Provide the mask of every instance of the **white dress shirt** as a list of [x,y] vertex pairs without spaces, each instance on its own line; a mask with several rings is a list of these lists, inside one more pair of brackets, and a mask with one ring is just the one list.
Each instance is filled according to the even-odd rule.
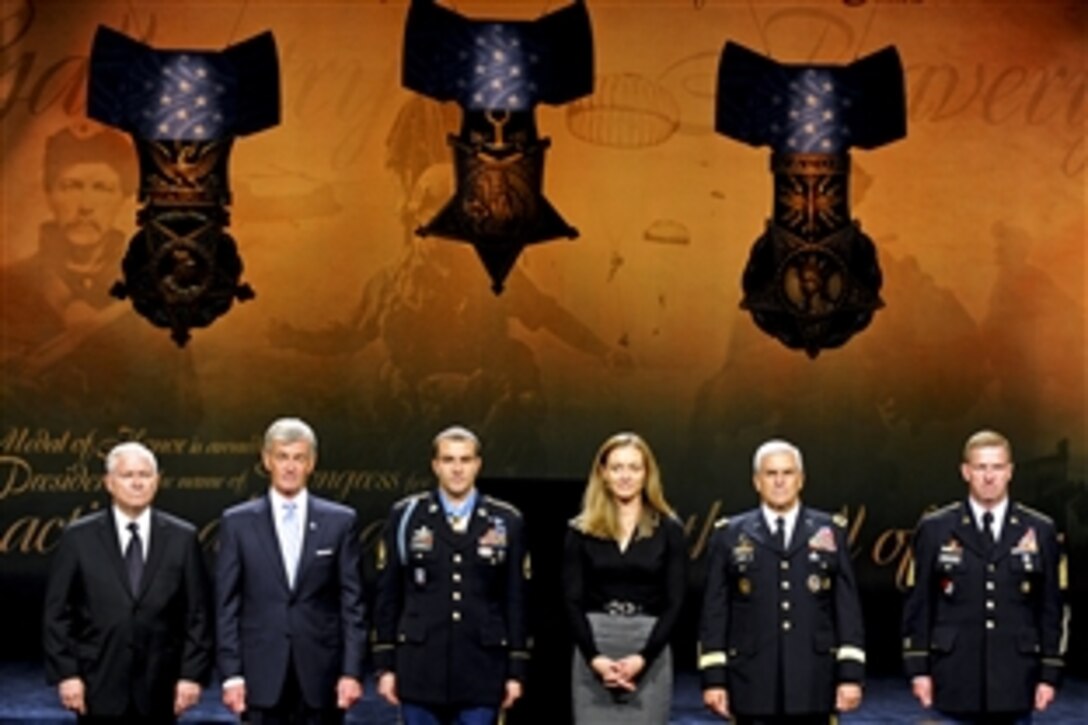
[[146,562],[150,544],[150,521],[151,511],[150,507],[146,508],[134,519],[123,513],[117,506],[113,505],[113,516],[122,553],[126,552],[132,535],[128,528],[131,521],[136,523],[142,545],[141,550],[144,561]]
[[777,527],[777,518],[783,518],[785,527],[785,537],[784,535],[785,546],[788,548],[792,539],[793,534],[799,513],[800,504],[797,503],[789,510],[785,512],[779,512],[772,509],[765,504],[761,504],[761,508],[766,522],[769,529],[773,534]]

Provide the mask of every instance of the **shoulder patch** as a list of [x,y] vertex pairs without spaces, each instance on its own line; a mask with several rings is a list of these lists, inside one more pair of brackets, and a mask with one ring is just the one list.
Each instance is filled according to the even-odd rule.
[[1052,518],[1046,514],[1018,502],[1017,501],[1014,505],[1017,509],[1027,514],[1052,524],[1053,522]]
[[487,506],[501,509],[510,514],[519,518],[522,518],[522,514],[518,508],[507,502],[500,499],[494,498],[488,495],[481,496],[481,499]]
[[729,521],[729,517],[722,517],[714,522],[714,529],[720,529],[724,528],[728,525]]

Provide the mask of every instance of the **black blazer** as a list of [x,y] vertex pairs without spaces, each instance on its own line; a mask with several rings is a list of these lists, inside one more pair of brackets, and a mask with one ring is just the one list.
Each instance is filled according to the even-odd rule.
[[151,513],[149,548],[139,592],[131,592],[111,508],[82,517],[65,529],[52,564],[43,610],[43,646],[47,681],[52,685],[76,675],[84,680],[89,716],[120,716],[131,709],[148,717],[172,719],[176,684],[180,678],[206,684],[212,667],[212,633],[209,586],[196,531],[191,524],[154,509]]
[[355,510],[310,494],[300,558],[294,589],[289,588],[268,495],[228,509],[221,519],[216,577],[216,600],[218,631],[218,666],[223,679],[241,675],[245,680],[248,706],[270,708],[278,702],[289,662],[293,662],[305,702],[312,708],[333,709],[336,705],[336,682],[343,675],[361,680],[366,641],[357,523]]

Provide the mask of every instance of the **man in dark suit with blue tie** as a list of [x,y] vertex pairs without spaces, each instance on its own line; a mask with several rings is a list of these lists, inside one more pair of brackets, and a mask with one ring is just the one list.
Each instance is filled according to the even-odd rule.
[[272,481],[267,495],[228,509],[221,519],[216,579],[218,637],[218,665],[223,681],[223,701],[234,714],[247,713],[249,722],[264,725],[287,723],[325,724],[343,722],[345,712],[363,695],[361,682],[366,640],[356,513],[350,508],[309,494],[306,484],[316,465],[317,439],[310,426],[295,417],[276,420],[265,433],[262,459]]
[[119,443],[107,454],[105,486],[112,498],[112,506],[81,518],[65,529],[52,565],[43,610],[43,644],[47,681],[57,685],[61,704],[85,723],[167,723],[198,702],[213,665],[210,590],[196,531],[191,524],[151,508],[160,478],[154,453],[138,442]]

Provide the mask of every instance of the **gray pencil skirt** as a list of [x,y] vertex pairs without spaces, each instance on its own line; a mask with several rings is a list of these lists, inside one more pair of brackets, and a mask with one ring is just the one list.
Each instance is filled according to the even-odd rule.
[[[671,652],[667,645],[638,679],[638,688],[633,692],[619,693],[604,687],[600,679],[587,664],[578,649],[574,652],[572,670],[572,693],[574,722],[583,725],[660,725],[668,722],[673,689],[673,674]],[[656,621],[655,617],[643,615],[629,616],[613,616],[602,613],[590,613],[588,617],[597,647],[601,654],[616,659],[638,652],[644,645]]]

